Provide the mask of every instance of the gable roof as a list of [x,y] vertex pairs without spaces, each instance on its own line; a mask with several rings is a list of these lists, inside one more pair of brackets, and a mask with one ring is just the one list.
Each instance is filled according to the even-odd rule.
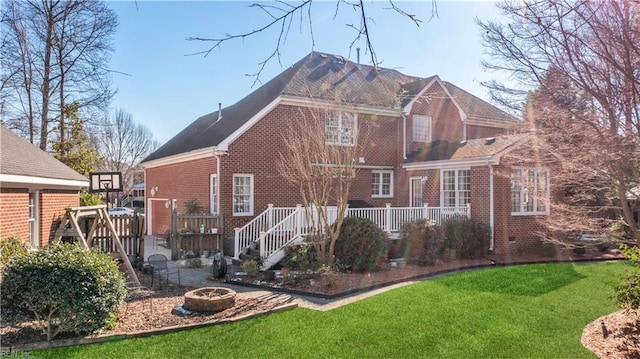
[[7,186],[10,184],[22,184],[37,185],[44,188],[63,187],[70,187],[75,188],[88,187],[89,182],[86,178],[50,155],[17,135],[3,125],[0,125],[0,186]]
[[433,167],[441,167],[443,163],[450,163],[454,164],[467,163],[485,163],[491,160],[493,165],[499,161],[499,157],[525,141],[527,138],[531,138],[532,134],[528,133],[519,134],[477,139],[463,141],[451,142],[441,140],[432,142],[428,145],[415,151],[409,155],[403,167],[408,168],[421,169],[425,169]]
[[466,91],[448,82],[444,81],[443,84],[458,104],[467,115],[467,118],[469,122],[485,122],[510,126],[519,126],[522,122],[513,116]]
[[395,70],[354,63],[340,56],[316,52],[312,52],[260,87],[233,105],[200,117],[143,160],[143,164],[169,157],[192,153],[211,156],[216,148],[221,145],[223,149],[229,143],[229,139],[241,132],[255,118],[261,116],[266,109],[270,110],[270,106],[275,106],[277,100],[285,98],[290,99],[294,98],[348,106],[364,106],[381,111],[394,111],[400,116],[400,109],[437,77],[423,78],[405,75]]

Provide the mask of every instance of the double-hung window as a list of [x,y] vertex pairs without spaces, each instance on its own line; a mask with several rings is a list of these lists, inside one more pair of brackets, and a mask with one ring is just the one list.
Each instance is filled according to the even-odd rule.
[[327,144],[342,146],[354,146],[355,142],[357,123],[357,117],[355,113],[342,111],[327,111],[325,117],[325,140]]
[[381,171],[373,170],[372,173],[372,181],[371,183],[372,187],[371,189],[372,197],[393,197],[393,171]]
[[423,116],[415,115],[413,116],[412,139],[415,142],[431,142],[431,134],[432,118],[428,116]]
[[217,175],[215,174],[211,174],[210,177],[210,212],[213,214],[218,214],[218,186]]
[[253,203],[253,175],[247,174],[233,174],[233,216],[252,216],[254,204]]
[[519,167],[512,168],[511,179],[511,209],[512,215],[537,215],[549,213],[549,198],[550,192],[549,173],[547,169]]
[[455,170],[441,170],[441,202],[443,207],[462,207],[471,202],[471,187],[470,170],[466,169],[459,169]]

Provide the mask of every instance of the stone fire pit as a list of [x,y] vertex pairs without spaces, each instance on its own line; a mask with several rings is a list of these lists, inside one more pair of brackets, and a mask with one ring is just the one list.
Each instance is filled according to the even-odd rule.
[[204,287],[185,293],[183,308],[191,311],[202,312],[219,312],[234,306],[236,293],[235,291],[227,288],[219,287]]

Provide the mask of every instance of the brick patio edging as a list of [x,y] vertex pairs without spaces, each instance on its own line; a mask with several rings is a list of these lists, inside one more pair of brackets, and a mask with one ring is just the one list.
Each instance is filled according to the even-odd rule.
[[15,352],[24,352],[62,347],[85,345],[110,342],[170,333],[222,324],[231,323],[243,320],[259,317],[267,314],[280,312],[290,310],[298,307],[298,303],[288,303],[276,307],[267,311],[252,313],[231,318],[228,318],[184,325],[179,325],[149,330],[145,330],[126,333],[116,333],[85,337],[56,340],[49,342],[40,342],[32,343],[10,347],[0,347],[0,354],[8,351]]

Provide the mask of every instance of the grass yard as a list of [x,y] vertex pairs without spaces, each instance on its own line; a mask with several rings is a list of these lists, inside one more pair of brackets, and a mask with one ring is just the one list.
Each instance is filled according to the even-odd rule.
[[543,264],[496,268],[460,273],[400,288],[326,312],[321,312],[300,308],[236,323],[145,338],[84,346],[63,348],[31,353],[38,358],[228,358],[591,358],[596,357],[581,346],[580,339],[584,326],[598,317],[617,310],[612,301],[613,288],[627,264],[621,262],[581,264]]

